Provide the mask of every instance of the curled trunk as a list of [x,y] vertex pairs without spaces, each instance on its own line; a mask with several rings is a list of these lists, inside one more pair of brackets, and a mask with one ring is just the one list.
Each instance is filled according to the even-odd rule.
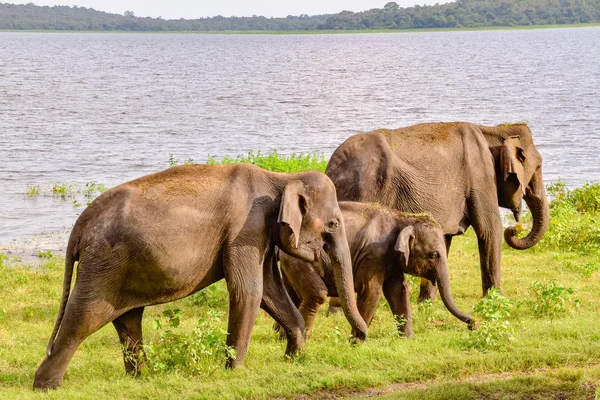
[[525,237],[520,239],[516,237],[517,233],[515,227],[509,227],[505,229],[504,236],[506,243],[511,247],[515,249],[522,250],[527,249],[537,244],[543,237],[548,227],[549,221],[549,210],[548,203],[542,178],[542,173],[540,168],[534,175],[524,197],[526,203],[532,215],[533,221],[533,226],[530,232]]
[[456,305],[451,294],[449,284],[449,278],[447,268],[440,267],[436,273],[436,279],[439,290],[440,296],[444,304],[449,311],[453,315],[460,320],[468,324],[469,324],[469,328],[474,328],[475,324],[475,320],[474,317],[460,310]]
[[338,237],[334,238],[332,243],[329,247],[328,251],[331,262],[337,293],[341,304],[342,309],[348,321],[352,327],[352,331],[355,338],[361,341],[366,339],[368,331],[367,325],[359,313],[356,303],[351,258],[349,248],[346,239],[343,226],[338,230],[342,232]]

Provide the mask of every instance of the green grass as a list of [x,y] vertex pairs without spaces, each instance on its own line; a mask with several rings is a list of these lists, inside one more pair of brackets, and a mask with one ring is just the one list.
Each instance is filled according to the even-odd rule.
[[[223,281],[185,299],[172,303],[147,308],[143,323],[145,342],[158,350],[181,349],[171,360],[176,360],[174,366],[160,367],[163,355],[156,351],[151,354],[152,366],[143,378],[125,376],[119,343],[113,326],[106,326],[85,341],[71,361],[62,388],[45,394],[30,390],[35,370],[43,358],[60,300],[64,267],[62,257],[43,258],[42,266],[34,268],[26,265],[2,267],[0,254],[0,398],[86,399],[109,398],[157,399],[268,398],[279,397],[384,394],[389,398],[408,399],[504,398],[508,399],[593,398],[600,383],[600,276],[598,269],[599,255],[596,249],[574,245],[563,251],[554,240],[539,249],[517,251],[504,246],[502,264],[503,291],[511,302],[482,303],[477,241],[471,229],[467,234],[454,240],[449,259],[453,294],[459,307],[470,312],[479,304],[476,315],[509,322],[512,330],[509,340],[501,346],[468,347],[470,334],[465,325],[449,314],[440,301],[417,306],[418,280],[411,278],[414,339],[399,338],[388,305],[382,301],[371,325],[369,339],[363,344],[353,345],[346,339],[350,328],[342,315],[326,317],[322,309],[317,319],[312,338],[299,356],[292,360],[284,358],[285,345],[272,330],[272,318],[260,311],[244,367],[234,371],[224,370],[224,347],[228,302]],[[537,282],[548,286],[553,280],[571,291],[560,312],[548,317],[534,308],[549,298],[535,300],[530,288]],[[254,155],[238,158],[281,167],[274,155]],[[205,350],[198,365],[188,363],[190,345],[195,343]],[[572,232],[558,219],[552,221],[549,234],[567,236]],[[576,214],[586,222],[599,215],[587,206]],[[290,157],[294,169],[309,164],[305,156]],[[556,297],[567,295],[554,284],[550,292]],[[160,346],[161,338],[169,338],[173,346]],[[591,184],[583,197],[589,197],[597,186]],[[584,236],[577,236],[573,241],[586,240]],[[203,329],[202,335],[195,331],[196,327]],[[316,156],[318,166],[323,156]]]

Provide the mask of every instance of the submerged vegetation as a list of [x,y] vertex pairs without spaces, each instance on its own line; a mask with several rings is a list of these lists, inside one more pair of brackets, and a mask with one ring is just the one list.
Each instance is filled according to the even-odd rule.
[[[382,300],[370,328],[368,341],[357,346],[348,341],[349,325],[341,314],[326,317],[324,307],[304,351],[294,359],[284,358],[285,344],[272,329],[273,321],[265,312],[259,314],[244,367],[234,371],[224,370],[225,353],[233,351],[225,345],[229,294],[223,281],[176,302],[146,308],[143,326],[148,363],[145,374],[137,379],[125,375],[120,346],[115,330],[109,325],[87,339],[79,349],[70,365],[62,388],[46,394],[30,391],[34,370],[42,359],[61,296],[64,260],[47,251],[38,253],[43,265],[35,268],[25,265],[2,266],[5,255],[0,254],[0,398],[42,398],[51,399],[113,397],[152,398],[261,398],[348,394],[376,387],[396,398],[494,398],[499,393],[507,399],[548,398],[559,392],[563,399],[592,399],[600,386],[600,274],[598,249],[600,212],[600,186],[592,183],[570,191],[561,182],[549,185],[551,216],[550,226],[544,240],[531,250],[517,251],[503,245],[502,271],[503,295],[495,291],[482,300],[477,240],[472,231],[454,240],[449,257],[452,290],[458,306],[466,310],[472,309],[480,324],[478,330],[470,331],[447,311],[439,299],[416,305],[419,280],[411,278],[414,339],[400,337],[386,300]],[[249,162],[276,171],[324,170],[327,161],[319,154],[282,156],[275,152],[266,154],[250,152],[248,156],[209,158],[209,163]],[[182,163],[171,155],[170,164]],[[87,187],[97,193],[98,183]]]

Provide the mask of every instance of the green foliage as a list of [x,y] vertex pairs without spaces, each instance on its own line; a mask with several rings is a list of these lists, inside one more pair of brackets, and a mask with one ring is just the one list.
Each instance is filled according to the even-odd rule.
[[69,201],[76,207],[80,207],[84,204],[88,205],[99,195],[105,192],[109,188],[105,185],[95,181],[91,181],[82,186],[78,184],[60,183],[55,183],[52,185],[29,185],[27,190],[28,198],[34,198],[41,196],[53,197],[55,199],[63,201]]
[[91,200],[92,200],[100,194],[104,193],[107,189],[106,185],[97,183],[96,181],[92,181],[85,184],[85,188],[81,191],[86,199]]
[[[169,167],[173,167],[181,164],[181,163],[180,159],[175,158],[173,154],[171,153],[169,153],[169,157],[168,164],[169,162]],[[183,162],[183,165],[190,165],[194,164],[194,160],[191,158],[187,159],[189,160]]]
[[578,300],[572,300],[573,289],[566,287],[560,284],[553,278],[549,283],[543,283],[536,280],[528,289],[531,299],[525,302],[533,312],[536,317],[547,317],[552,319],[560,315],[564,315],[568,310],[568,306],[572,301],[577,309],[581,306]]
[[227,156],[218,161],[215,156],[209,156],[207,164],[219,164],[248,163],[253,164],[265,169],[277,172],[299,172],[309,170],[314,170],[324,172],[327,165],[327,161],[323,154],[314,153],[312,154],[299,154],[293,153],[289,156],[279,155],[276,149],[270,153],[262,154],[260,150],[255,153],[251,150],[246,157],[239,155],[234,158]]
[[583,254],[600,252],[600,184],[586,184],[580,188],[569,190],[563,182],[558,182],[547,185],[547,191],[551,200],[549,205],[550,211],[550,224],[544,237],[536,247],[538,251],[548,250],[561,251],[575,251]]
[[154,320],[154,328],[159,334],[157,339],[145,345],[144,350],[147,357],[149,371],[161,373],[172,371],[196,375],[209,373],[216,368],[222,367],[223,361],[223,356],[235,357],[235,350],[225,344],[226,331],[222,326],[221,318],[225,312],[209,309],[203,314],[198,320],[196,325],[190,331],[189,327],[181,328],[183,313],[180,309],[167,309],[162,313],[166,320],[158,318]]
[[55,183],[52,188],[52,192],[55,197],[59,197],[63,199],[63,200],[74,195],[73,186],[68,184]]
[[39,251],[37,255],[40,258],[52,258],[53,255],[52,254],[50,250],[46,250],[48,251]]
[[27,194],[30,198],[34,198],[40,195],[40,187],[37,185],[29,185],[27,188]]
[[194,306],[199,307],[221,308],[226,306],[228,303],[228,293],[224,282],[218,282],[205,288],[188,297]]
[[480,350],[495,350],[503,348],[509,342],[514,339],[514,330],[509,320],[512,312],[513,304],[510,300],[500,294],[497,289],[493,289],[488,292],[487,297],[478,302],[474,307],[474,311],[480,318],[480,326],[475,330],[470,332],[463,344],[466,348],[472,348]]

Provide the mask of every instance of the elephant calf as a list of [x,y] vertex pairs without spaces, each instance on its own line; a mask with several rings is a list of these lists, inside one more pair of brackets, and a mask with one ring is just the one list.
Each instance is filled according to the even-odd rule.
[[[102,194],[85,209],[74,225],[67,247],[65,277],[59,313],[47,349],[47,355],[35,373],[34,387],[44,389],[60,386],[70,359],[83,340],[106,324],[113,323],[124,349],[126,371],[138,374],[140,365],[131,361],[140,357],[142,341],[142,315],[145,307],[183,298],[221,279],[226,279],[230,302],[227,343],[236,350],[237,357],[227,359],[226,367],[234,367],[241,363],[246,355],[253,326],[260,306],[285,329],[287,341],[286,354],[293,355],[303,344],[304,322],[287,294],[277,267],[275,252],[276,248],[307,261],[314,261],[324,250],[332,263],[333,276],[347,316],[358,338],[366,338],[367,327],[357,310],[352,283],[352,271],[343,220],[333,184],[326,175],[318,172],[287,174],[270,172],[248,164],[222,166],[194,165],[176,167],[125,183]],[[75,261],[79,261],[74,288],[70,291]]]
[[[406,214],[375,204],[352,202],[339,202],[346,228],[346,233],[350,247],[354,277],[354,289],[358,294],[357,301],[358,309],[365,322],[369,325],[383,293],[389,303],[392,313],[397,318],[399,331],[408,337],[412,335],[409,289],[405,274],[423,277],[438,283],[441,297],[448,310],[461,321],[468,323],[471,329],[474,325],[473,317],[459,310],[453,300],[450,290],[446,248],[443,232],[440,225],[427,215]],[[333,283],[333,272],[329,260],[324,256],[310,263],[285,254],[280,254],[280,267],[283,273],[284,283],[305,321],[307,332],[312,329],[317,312],[328,296],[336,296],[336,289]]]

